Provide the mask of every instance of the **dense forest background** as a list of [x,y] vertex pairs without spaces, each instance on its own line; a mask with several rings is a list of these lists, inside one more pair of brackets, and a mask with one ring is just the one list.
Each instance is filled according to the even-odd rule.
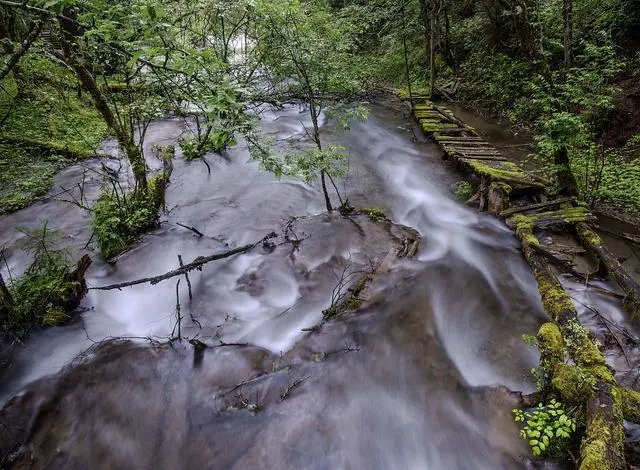
[[[486,115],[502,118],[515,126],[529,127],[536,133],[536,167],[547,176],[558,176],[559,191],[579,196],[590,204],[602,203],[634,213],[640,210],[639,170],[636,162],[639,146],[640,3],[633,0],[574,1],[564,0],[503,2],[402,0],[346,1],[322,2],[234,2],[233,6],[223,2],[117,2],[55,1],[27,4],[2,1],[0,33],[5,62],[2,68],[0,98],[2,184],[0,208],[5,211],[22,207],[48,189],[53,172],[65,163],[64,158],[90,156],[106,134],[115,135],[123,148],[134,149],[132,125],[171,111],[188,114],[181,102],[201,103],[205,88],[216,89],[219,100],[198,111],[207,113],[212,106],[229,110],[210,114],[206,121],[231,133],[242,128],[241,117],[255,101],[282,102],[284,93],[255,86],[269,69],[270,78],[293,75],[301,86],[292,96],[305,97],[304,73],[299,75],[300,65],[318,75],[307,80],[313,90],[345,96],[391,88],[455,100]],[[201,139],[185,153],[196,156],[206,149],[222,148],[228,136],[216,131],[217,144],[207,135],[208,145]],[[102,104],[92,91],[91,80],[108,91]],[[41,171],[24,181],[23,168],[36,166]],[[309,60],[304,64],[288,61],[290,53]],[[87,65],[85,74],[73,64],[84,61]],[[241,60],[236,48],[246,48]],[[287,51],[280,46],[295,43]]]

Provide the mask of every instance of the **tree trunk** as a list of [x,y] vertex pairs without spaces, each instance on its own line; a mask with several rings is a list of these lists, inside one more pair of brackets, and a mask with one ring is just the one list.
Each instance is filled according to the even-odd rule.
[[563,0],[564,35],[564,63],[565,71],[571,67],[572,63],[572,56],[571,51],[572,47],[573,27],[573,22],[572,18],[573,14],[573,0]]
[[564,146],[555,152],[555,164],[558,168],[557,176],[560,189],[559,194],[569,196],[577,196],[578,190],[578,186],[570,167],[570,163],[568,153],[568,149]]
[[405,0],[403,0],[401,9],[402,19],[402,29],[403,48],[405,67],[405,77],[407,84],[410,102],[413,109],[414,104],[413,97],[411,82],[409,67],[409,63],[407,46],[406,35],[406,27],[405,4]]
[[4,79],[27,51],[28,51],[31,45],[38,37],[42,29],[43,23],[42,21],[37,21],[31,28],[27,36],[13,53],[0,70],[0,81]]
[[112,110],[90,71],[76,59],[72,44],[67,39],[63,39],[63,48],[66,61],[75,73],[83,89],[87,91],[91,96],[95,106],[103,118],[107,125],[114,133],[119,145],[126,153],[133,171],[137,186],[146,192],[147,188],[147,184],[146,163],[142,151],[135,143],[132,133],[127,131],[124,125],[119,122]]
[[432,99],[434,93],[435,83],[435,70],[434,51],[435,43],[434,45],[435,37],[435,14],[432,9],[430,17],[430,31],[429,54],[430,77],[429,86],[429,95]]
[[325,176],[325,171],[321,169],[321,179],[322,187],[324,195],[326,207],[328,212],[332,212],[333,210],[328,192],[326,185]]

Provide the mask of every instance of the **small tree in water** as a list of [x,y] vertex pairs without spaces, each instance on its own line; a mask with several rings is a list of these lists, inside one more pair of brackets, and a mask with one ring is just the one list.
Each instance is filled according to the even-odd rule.
[[352,47],[348,25],[337,18],[327,9],[320,5],[290,0],[282,2],[261,1],[258,7],[258,41],[254,52],[263,58],[264,71],[276,100],[283,102],[302,99],[307,105],[312,128],[305,127],[305,132],[314,145],[313,149],[279,158],[249,138],[253,156],[260,160],[266,169],[280,176],[284,174],[303,177],[308,183],[320,176],[327,211],[333,210],[327,186],[329,180],[343,205],[342,198],[335,183],[335,178],[346,175],[348,157],[344,148],[337,146],[324,147],[320,131],[320,120],[323,110],[330,116],[336,118],[346,130],[354,118],[365,120],[368,112],[362,106],[345,104],[359,91],[358,83],[353,72],[354,56],[350,54]]

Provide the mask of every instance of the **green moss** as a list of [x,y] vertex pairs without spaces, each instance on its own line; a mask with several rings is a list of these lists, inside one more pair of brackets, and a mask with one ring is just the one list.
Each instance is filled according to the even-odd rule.
[[555,323],[547,322],[540,327],[537,337],[537,343],[539,348],[543,354],[549,354],[561,360],[564,355],[563,348],[564,350],[564,343],[561,331]]
[[509,219],[509,224],[514,227],[516,235],[520,238],[523,243],[527,243],[531,245],[540,245],[537,237],[533,234],[534,222],[532,218],[526,215],[522,214],[517,214]]
[[548,280],[547,276],[542,273],[536,272],[535,274],[543,305],[546,312],[556,321],[562,317],[567,311],[576,314],[575,307],[566,293],[558,281],[552,282]]
[[563,363],[557,363],[554,368],[552,375],[552,387],[562,398],[563,402],[581,404],[587,399],[593,395],[596,379],[590,374],[581,368]]
[[624,419],[636,423],[640,423],[640,392],[624,388],[620,388],[619,393],[620,403]]
[[[563,332],[565,339],[565,343],[570,354],[578,366],[605,366],[605,361],[603,356],[595,341],[591,337],[586,329],[575,318],[568,321],[563,327]],[[608,382],[612,382],[612,378],[610,373],[606,373],[600,367],[599,375],[605,374],[602,378]]]
[[582,442],[581,451],[581,460],[579,470],[619,470],[624,462],[624,433],[620,392],[613,386],[610,391],[613,400],[612,405],[611,416],[608,420],[606,414],[598,410],[593,411],[594,416],[587,423],[586,435]]
[[[19,84],[12,78],[6,78],[0,91],[0,115],[10,115],[2,124],[2,135],[31,140],[33,144],[26,143],[19,145],[9,140],[0,143],[0,213],[13,211],[26,206],[43,195],[52,187],[54,173],[69,163],[67,149],[78,154],[91,154],[100,144],[107,132],[106,126],[87,96],[79,99],[76,92],[70,85],[76,82],[72,74],[48,59],[38,58],[34,55],[23,58],[21,64],[25,76],[29,76],[32,82]],[[38,141],[46,143],[50,150],[34,145]]]
[[491,186],[490,184],[490,189],[494,189],[494,190],[502,192],[508,195],[512,192],[512,188],[509,184],[497,181],[498,182],[492,182]]
[[540,186],[540,184],[536,182],[514,163],[512,162],[499,162],[499,164],[491,165],[485,161],[477,160],[469,160],[468,163],[471,168],[476,174],[489,176],[492,180],[518,184],[526,186]]
[[606,470],[611,468],[607,456],[608,450],[608,444],[611,440],[610,434],[611,432],[607,423],[602,419],[591,420],[588,431],[589,433],[583,440],[581,448],[581,462],[579,468],[581,470]]
[[602,240],[599,235],[595,232],[591,230],[585,230],[581,232],[581,236],[584,240],[587,243],[594,246],[599,246],[603,244]]

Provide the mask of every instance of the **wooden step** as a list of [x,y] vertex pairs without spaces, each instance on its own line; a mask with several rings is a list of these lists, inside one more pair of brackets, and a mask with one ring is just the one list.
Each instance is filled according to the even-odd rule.
[[463,153],[462,158],[472,160],[482,160],[500,162],[506,162],[509,160],[508,159],[502,156],[484,155],[478,155],[464,154]]
[[446,144],[449,143],[487,143],[484,139],[480,137],[470,136],[461,137],[447,136],[438,136],[434,138],[440,143]]
[[500,213],[500,216],[504,217],[508,217],[519,213],[534,212],[555,207],[565,203],[574,203],[576,198],[570,197],[565,197],[554,200],[535,204],[518,207],[511,208]]

